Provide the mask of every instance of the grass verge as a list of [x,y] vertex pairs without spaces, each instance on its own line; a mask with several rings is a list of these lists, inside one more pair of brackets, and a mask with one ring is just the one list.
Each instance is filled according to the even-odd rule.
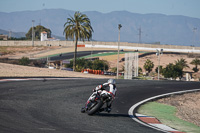
[[[103,53],[94,54],[82,57],[83,58],[96,57],[104,56],[117,55],[118,53],[118,52],[101,52]],[[120,53],[118,54],[132,53],[134,52],[119,52]],[[146,53],[144,52],[138,52],[141,53]]]
[[143,114],[148,116],[152,116],[157,118],[158,119],[164,124],[171,127],[183,132],[192,133],[200,133],[200,127],[194,124],[180,119],[175,115],[176,113],[176,107],[159,103],[157,102],[149,102],[143,105],[139,108],[138,113]]

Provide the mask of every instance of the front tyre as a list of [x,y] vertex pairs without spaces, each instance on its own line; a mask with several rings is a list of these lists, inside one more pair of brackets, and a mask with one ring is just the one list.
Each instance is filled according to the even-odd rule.
[[95,105],[88,109],[87,113],[88,115],[92,115],[96,113],[103,105],[103,102],[100,100],[95,101],[97,102]]

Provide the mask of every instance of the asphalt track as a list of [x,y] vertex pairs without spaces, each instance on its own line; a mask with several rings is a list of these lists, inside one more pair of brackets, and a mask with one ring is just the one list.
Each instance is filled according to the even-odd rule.
[[161,132],[141,125],[132,120],[128,115],[128,111],[131,106],[136,103],[147,98],[158,95],[171,92],[194,89],[200,89],[200,82],[155,81],[131,80],[117,80],[117,87],[118,89],[117,96],[113,104],[112,113],[105,113],[97,114],[93,116],[89,116],[80,112],[81,107],[83,106],[88,98],[91,94],[94,87],[99,84],[106,82],[106,79],[69,79],[57,80],[30,81],[22,81],[0,82],[0,132],[3,133],[65,133],[159,133]]

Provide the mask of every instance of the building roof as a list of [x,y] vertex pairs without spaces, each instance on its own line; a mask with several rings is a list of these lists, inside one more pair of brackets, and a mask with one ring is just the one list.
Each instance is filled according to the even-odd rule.
[[44,31],[42,32],[40,33],[48,33]]

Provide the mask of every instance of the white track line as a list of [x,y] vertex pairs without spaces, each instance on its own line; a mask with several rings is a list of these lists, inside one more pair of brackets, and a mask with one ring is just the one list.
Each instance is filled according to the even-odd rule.
[[14,79],[16,78],[10,79],[5,79],[7,78],[4,79],[0,79],[0,82],[4,82],[15,81],[23,81],[34,80],[32,81],[36,80],[40,81],[45,80],[60,80],[73,79],[85,79],[83,78],[18,78]]

